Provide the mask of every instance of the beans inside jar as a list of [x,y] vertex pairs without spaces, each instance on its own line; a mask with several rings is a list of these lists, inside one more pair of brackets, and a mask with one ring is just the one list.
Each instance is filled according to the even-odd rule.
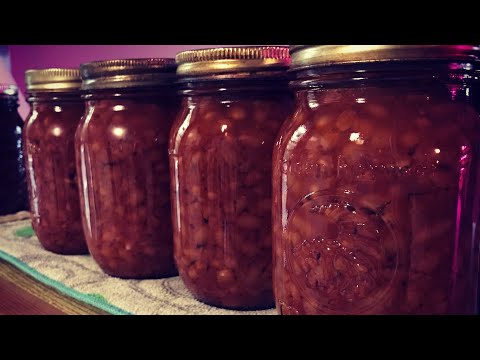
[[[181,53],[177,60],[180,64],[178,74],[187,78],[183,84],[190,91],[185,91],[181,112],[172,130],[170,141],[170,155],[175,251],[175,258],[182,280],[197,299],[209,304],[226,308],[243,309],[266,308],[273,306],[271,255],[271,159],[274,142],[279,128],[291,110],[291,100],[285,77],[285,72],[288,55],[285,48],[273,49],[281,56],[276,70],[264,76],[272,82],[266,88],[259,79],[231,79],[232,74],[224,74],[228,79],[220,81],[208,68],[201,76],[188,78],[191,74],[183,71],[182,64],[187,63],[194,67],[202,66],[201,55],[196,52]],[[212,48],[210,58],[228,58],[228,52]],[[200,66],[190,59],[199,59]],[[237,73],[238,69],[232,68],[231,73]],[[267,56],[268,50],[259,53]],[[209,77],[213,82],[204,82]]]
[[[369,67],[361,86],[345,80],[351,74],[345,70],[344,78],[336,74],[334,86],[305,90],[302,73],[298,73],[296,112],[280,132],[274,155],[274,243],[275,285],[278,311],[283,314],[466,314],[474,312],[478,277],[478,236],[472,229],[472,217],[479,200],[474,183],[478,158],[477,142],[480,138],[479,114],[465,97],[465,87],[461,81],[449,83],[442,78],[433,80],[424,67],[416,70],[416,83],[398,80],[412,76],[404,67],[383,68],[382,81],[375,74],[376,67]],[[334,76],[322,69],[316,73],[318,85]],[[432,70],[448,72],[448,63],[432,65]]]
[[24,147],[30,203],[30,207],[32,215],[32,225],[41,244],[47,250],[61,254],[87,254],[88,250],[82,228],[75,159],[74,136],[76,128],[86,108],[79,92],[81,83],[78,69],[46,69],[44,70],[31,70],[26,72],[27,88],[30,94],[31,111],[26,121],[24,136]]
[[[175,69],[174,62],[167,59],[136,59],[130,60],[107,61],[82,65],[87,104],[86,116],[77,131],[77,152],[79,159],[78,166],[82,174],[81,191],[84,204],[84,223],[88,247],[94,259],[106,274],[123,278],[154,278],[174,276],[177,272],[173,259],[173,247],[170,202],[168,151],[168,137],[172,123],[178,109],[178,100],[172,83]],[[115,82],[119,67],[125,67],[128,77],[124,84]],[[151,71],[151,78],[147,83],[142,74]]]

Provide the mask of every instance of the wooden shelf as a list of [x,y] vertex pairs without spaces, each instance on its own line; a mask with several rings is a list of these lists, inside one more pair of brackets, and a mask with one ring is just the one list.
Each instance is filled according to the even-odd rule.
[[101,310],[73,299],[38,281],[18,269],[14,266],[0,259],[0,315],[98,315],[107,313]]

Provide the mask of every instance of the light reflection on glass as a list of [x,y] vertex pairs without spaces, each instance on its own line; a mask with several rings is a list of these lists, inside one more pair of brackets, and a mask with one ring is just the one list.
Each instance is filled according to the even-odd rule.
[[59,106],[55,106],[54,109],[55,112],[62,112],[62,108]]
[[312,94],[313,93],[308,93],[307,98],[309,108],[314,109],[318,107],[319,105],[318,101],[317,100],[316,95]]
[[[86,168],[87,157],[90,158],[88,152],[85,148],[85,145],[82,141],[80,144],[80,157],[81,171],[79,175],[82,177],[82,188],[79,190],[82,192],[85,203],[84,205],[86,223],[87,227],[88,235],[92,237],[92,232],[91,217],[89,200],[88,195],[88,189],[89,191],[88,182],[92,179],[87,179],[87,175]],[[84,126],[87,127],[92,119],[92,116],[94,111],[94,107],[89,106],[85,121]]]
[[221,126],[221,132],[224,133],[225,131],[225,130],[229,127],[225,124]]
[[435,151],[434,152],[437,154],[438,154],[442,151],[441,150],[437,148],[433,150]]
[[112,110],[116,112],[125,110],[125,106],[123,105],[116,105],[112,108],[114,109]]
[[453,86],[449,86],[449,90],[451,95],[451,99],[454,100],[456,99],[457,93],[460,90],[461,93],[461,88],[460,86],[456,86],[452,85]]
[[3,91],[5,93],[3,94],[10,95],[16,95],[17,92],[15,88],[11,87],[9,88],[8,88]]
[[457,274],[459,266],[458,261],[458,257],[460,242],[460,235],[461,231],[460,222],[464,205],[464,200],[466,188],[466,180],[469,176],[470,164],[470,146],[461,146],[460,174],[458,188],[457,207],[455,237],[452,270]]
[[126,130],[124,128],[120,127],[114,127],[112,131],[113,135],[114,135],[120,138],[124,136],[126,132]]
[[319,105],[317,101],[315,100],[309,100],[308,102],[309,108],[314,109],[318,107]]
[[[285,153],[283,157],[285,159],[289,159],[293,151],[307,131],[306,125],[300,125],[294,132],[291,137],[288,141],[286,148]],[[287,197],[287,191],[282,191],[282,201],[281,199],[282,205],[282,227],[285,228],[287,224],[288,215],[288,211],[285,209]],[[282,174],[282,188],[286,189],[288,184],[287,183],[287,163],[284,159],[283,163]]]
[[299,141],[303,136],[306,133],[307,129],[305,125],[300,125],[295,131],[291,137],[287,145],[286,152],[286,157],[289,156],[291,151],[295,148]]
[[57,126],[52,129],[52,133],[53,135],[58,137],[59,136],[62,134],[62,129],[59,127]]
[[364,144],[364,141],[365,140],[361,139],[360,133],[351,133],[350,136],[350,141],[355,142],[355,143],[360,145]]
[[361,104],[366,103],[366,99],[364,98],[358,98],[357,97],[356,102],[360,104],[361,102]]

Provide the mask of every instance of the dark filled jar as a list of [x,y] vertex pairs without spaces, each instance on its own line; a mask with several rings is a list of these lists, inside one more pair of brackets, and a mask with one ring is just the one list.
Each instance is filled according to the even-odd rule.
[[480,148],[479,110],[472,105],[472,84],[478,47],[463,45],[410,45],[348,46],[331,45],[327,46],[297,46],[292,48],[292,87],[296,93],[296,111],[281,130],[274,150],[273,200],[274,283],[277,309],[280,314],[473,314],[476,310],[479,256],[477,223],[479,206],[478,175]]
[[177,55],[179,81],[183,97],[182,107],[170,136],[170,158],[175,251],[175,259],[181,277],[189,290],[198,300],[214,306],[237,309],[256,309],[272,307],[274,303],[272,288],[271,249],[271,167],[273,146],[278,130],[292,109],[293,99],[289,91],[286,73],[289,63],[288,47],[249,47],[212,49],[184,52]]
[[17,212],[28,208],[28,201],[23,154],[22,149],[22,137],[23,121],[18,112],[18,90],[16,86],[10,85],[0,84],[0,170],[1,174],[0,181],[0,216]]
[[105,273],[119,278],[155,278],[172,276],[177,274],[173,258],[173,246],[169,190],[168,138],[171,126],[178,109],[179,102],[174,84],[176,67],[174,59],[125,59],[94,62],[80,65],[86,104],[86,113],[81,125],[77,130],[76,143],[79,170],[82,175],[81,186],[82,212],[87,242],[91,255]]
[[[478,112],[480,113],[480,55],[479,58],[476,63],[475,68],[475,75],[471,81],[472,83],[471,87],[472,93],[471,97],[472,97],[473,104],[477,111]],[[480,275],[479,277],[478,291],[477,302],[477,315],[480,315]]]
[[30,203],[32,225],[41,244],[47,250],[61,254],[88,254],[82,228],[75,161],[74,138],[76,128],[84,112],[85,107],[79,91],[81,83],[78,69],[65,69],[53,68],[47,69],[26,71],[25,77],[31,110],[26,120],[24,136],[24,147]]

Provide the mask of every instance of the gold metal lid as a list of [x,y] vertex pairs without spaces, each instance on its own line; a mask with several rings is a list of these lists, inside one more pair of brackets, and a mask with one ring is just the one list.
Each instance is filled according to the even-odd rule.
[[42,91],[48,92],[51,91],[71,91],[80,90],[81,82],[79,71],[78,69],[66,68],[50,68],[48,69],[33,69],[25,71],[25,77],[26,87],[29,92]]
[[142,87],[147,87],[168,84],[172,84],[176,77],[176,64],[174,58],[142,58],[138,59],[123,59],[99,61],[81,64],[80,69],[81,77],[83,81],[82,86],[82,90]]
[[216,48],[185,51],[181,52],[176,55],[176,61],[178,65],[177,74],[181,76],[190,75],[194,76],[199,75],[233,73],[247,71],[257,71],[275,69],[287,69],[290,64],[289,47],[273,46],[256,46],[254,47],[238,47]]
[[474,61],[478,59],[480,48],[476,45],[292,45],[290,51],[292,60],[291,69],[296,70],[308,67],[355,63],[377,62],[388,61],[423,60],[457,60]]

